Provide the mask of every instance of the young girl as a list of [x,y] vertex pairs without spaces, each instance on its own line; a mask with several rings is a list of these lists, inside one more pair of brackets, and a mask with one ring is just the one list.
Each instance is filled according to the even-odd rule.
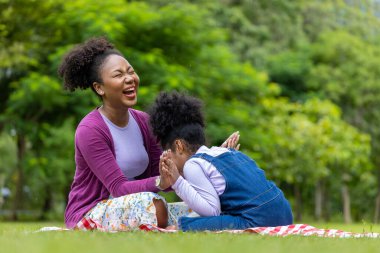
[[220,147],[209,148],[205,146],[204,123],[203,116],[201,112],[201,102],[195,98],[174,92],[172,93],[160,93],[150,111],[150,122],[153,132],[160,140],[162,148],[166,150],[162,155],[160,161],[160,169],[161,177],[169,181],[178,196],[182,198],[187,205],[202,217],[180,217],[178,223],[178,228],[184,231],[236,229],[245,229],[250,227],[290,225],[293,220],[290,206],[283,193],[274,183],[266,179],[264,172],[258,167],[254,161],[244,154],[236,150]]

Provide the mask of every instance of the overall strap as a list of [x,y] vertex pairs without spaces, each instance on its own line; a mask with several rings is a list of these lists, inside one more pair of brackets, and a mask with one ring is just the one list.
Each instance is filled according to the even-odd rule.
[[206,153],[197,153],[191,156],[191,158],[202,158],[207,161],[211,163],[213,160],[221,156],[224,156],[229,153],[233,153],[238,152],[234,149],[230,148],[227,149],[231,152],[226,152],[214,157]]
[[212,156],[205,153],[198,153],[193,155],[192,154],[191,158],[201,158],[211,163],[212,163],[212,159],[213,161],[215,157]]

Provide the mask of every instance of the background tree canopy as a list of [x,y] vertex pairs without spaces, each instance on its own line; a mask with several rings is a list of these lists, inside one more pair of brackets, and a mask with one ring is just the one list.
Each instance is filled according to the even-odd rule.
[[[375,0],[291,1],[268,0],[182,1],[155,0],[151,1],[125,1],[57,0],[53,1],[3,0],[0,4],[0,101],[0,207],[4,218],[20,219],[30,217],[43,219],[54,218],[61,219],[74,171],[73,143],[75,127],[83,116],[101,102],[89,91],[64,92],[56,72],[61,58],[73,46],[93,36],[105,36],[124,54],[141,78],[138,108],[145,110],[161,90],[180,90],[203,99],[207,125],[207,134],[210,145],[219,145],[230,132],[240,130],[242,150],[250,155],[283,190],[290,200],[297,220],[306,218],[343,220],[347,222],[362,220],[378,221],[380,209],[380,129],[380,69],[380,2]],[[12,195],[2,194],[7,187]]]

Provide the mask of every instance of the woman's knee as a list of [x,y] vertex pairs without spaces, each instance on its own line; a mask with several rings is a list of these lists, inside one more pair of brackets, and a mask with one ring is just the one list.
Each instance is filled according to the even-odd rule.
[[155,206],[156,210],[157,223],[158,227],[164,228],[167,226],[168,222],[168,212],[165,204],[163,200],[161,199],[153,199],[153,202]]

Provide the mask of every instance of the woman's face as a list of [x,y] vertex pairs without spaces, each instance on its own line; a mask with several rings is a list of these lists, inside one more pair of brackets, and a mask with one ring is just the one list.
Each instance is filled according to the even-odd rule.
[[116,54],[112,54],[106,58],[100,69],[100,75],[103,81],[103,85],[98,86],[102,93],[103,103],[115,107],[127,107],[129,108],[133,106],[137,103],[137,94],[139,83],[139,77],[135,72],[133,68],[125,58]]

